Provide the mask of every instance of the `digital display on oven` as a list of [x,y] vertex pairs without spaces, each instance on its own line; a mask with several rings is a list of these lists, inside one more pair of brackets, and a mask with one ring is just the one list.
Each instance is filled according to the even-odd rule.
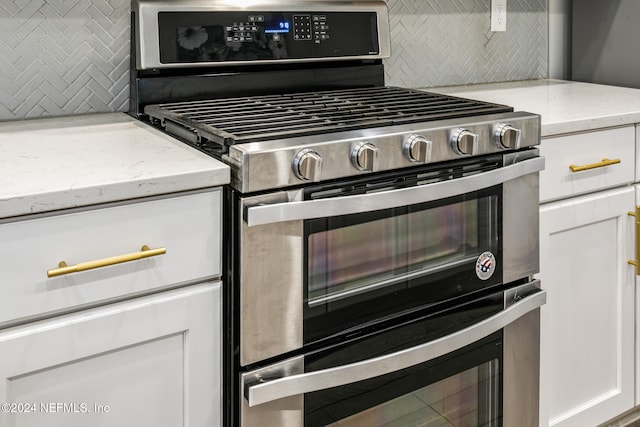
[[265,25],[264,32],[269,34],[270,33],[289,33],[292,24],[288,21],[280,20],[282,21],[268,22]]

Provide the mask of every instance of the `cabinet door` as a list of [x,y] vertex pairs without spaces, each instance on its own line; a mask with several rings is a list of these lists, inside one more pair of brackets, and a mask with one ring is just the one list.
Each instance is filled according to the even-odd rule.
[[9,329],[0,332],[0,373],[3,384],[0,388],[0,425],[16,427],[68,427],[135,426],[139,427],[216,426],[220,424],[221,401],[220,378],[221,361],[220,350],[221,317],[220,312],[220,283],[199,285],[102,307]]
[[548,301],[541,311],[541,418],[543,425],[562,426],[594,427],[634,406],[634,294],[633,267],[626,262],[633,254],[633,219],[626,214],[634,207],[634,187],[626,187],[541,206],[540,225],[541,274],[542,286],[548,291]]

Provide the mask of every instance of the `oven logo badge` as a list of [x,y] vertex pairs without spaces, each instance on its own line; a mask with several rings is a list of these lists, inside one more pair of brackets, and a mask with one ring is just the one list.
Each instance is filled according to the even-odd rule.
[[490,278],[493,274],[495,270],[496,265],[496,261],[495,257],[492,253],[487,251],[483,253],[477,258],[476,265],[476,273],[479,279],[486,280]]

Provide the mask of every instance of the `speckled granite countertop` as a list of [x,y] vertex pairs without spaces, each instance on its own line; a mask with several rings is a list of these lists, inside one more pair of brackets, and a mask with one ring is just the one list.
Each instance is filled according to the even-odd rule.
[[518,111],[526,111],[541,114],[542,136],[544,137],[636,123],[640,123],[640,89],[636,89],[558,80],[533,80],[524,81],[432,88],[427,88],[423,90],[491,102],[510,105]]
[[230,174],[228,166],[123,113],[109,113],[81,116],[6,122],[0,123],[0,218],[5,218],[69,208],[216,186],[228,183]]

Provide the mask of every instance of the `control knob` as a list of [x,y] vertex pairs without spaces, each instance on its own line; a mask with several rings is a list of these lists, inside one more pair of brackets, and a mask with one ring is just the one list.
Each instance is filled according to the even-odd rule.
[[295,175],[300,179],[310,181],[319,182],[322,168],[322,157],[316,152],[310,149],[306,149],[299,152],[295,157],[292,164],[292,168]]
[[432,149],[432,142],[423,136],[415,134],[411,134],[405,142],[403,147],[404,153],[411,161],[425,163],[430,161]]
[[497,127],[495,134],[495,140],[498,146],[505,149],[518,149],[520,146],[520,142],[521,130],[514,127],[508,124],[502,124]]
[[467,129],[460,128],[453,133],[451,137],[451,146],[455,152],[461,155],[472,155],[476,154],[478,147],[478,135],[473,133]]
[[369,171],[377,171],[379,164],[378,156],[379,150],[375,145],[367,142],[362,142],[354,147],[351,153],[351,159],[353,164],[358,170]]

